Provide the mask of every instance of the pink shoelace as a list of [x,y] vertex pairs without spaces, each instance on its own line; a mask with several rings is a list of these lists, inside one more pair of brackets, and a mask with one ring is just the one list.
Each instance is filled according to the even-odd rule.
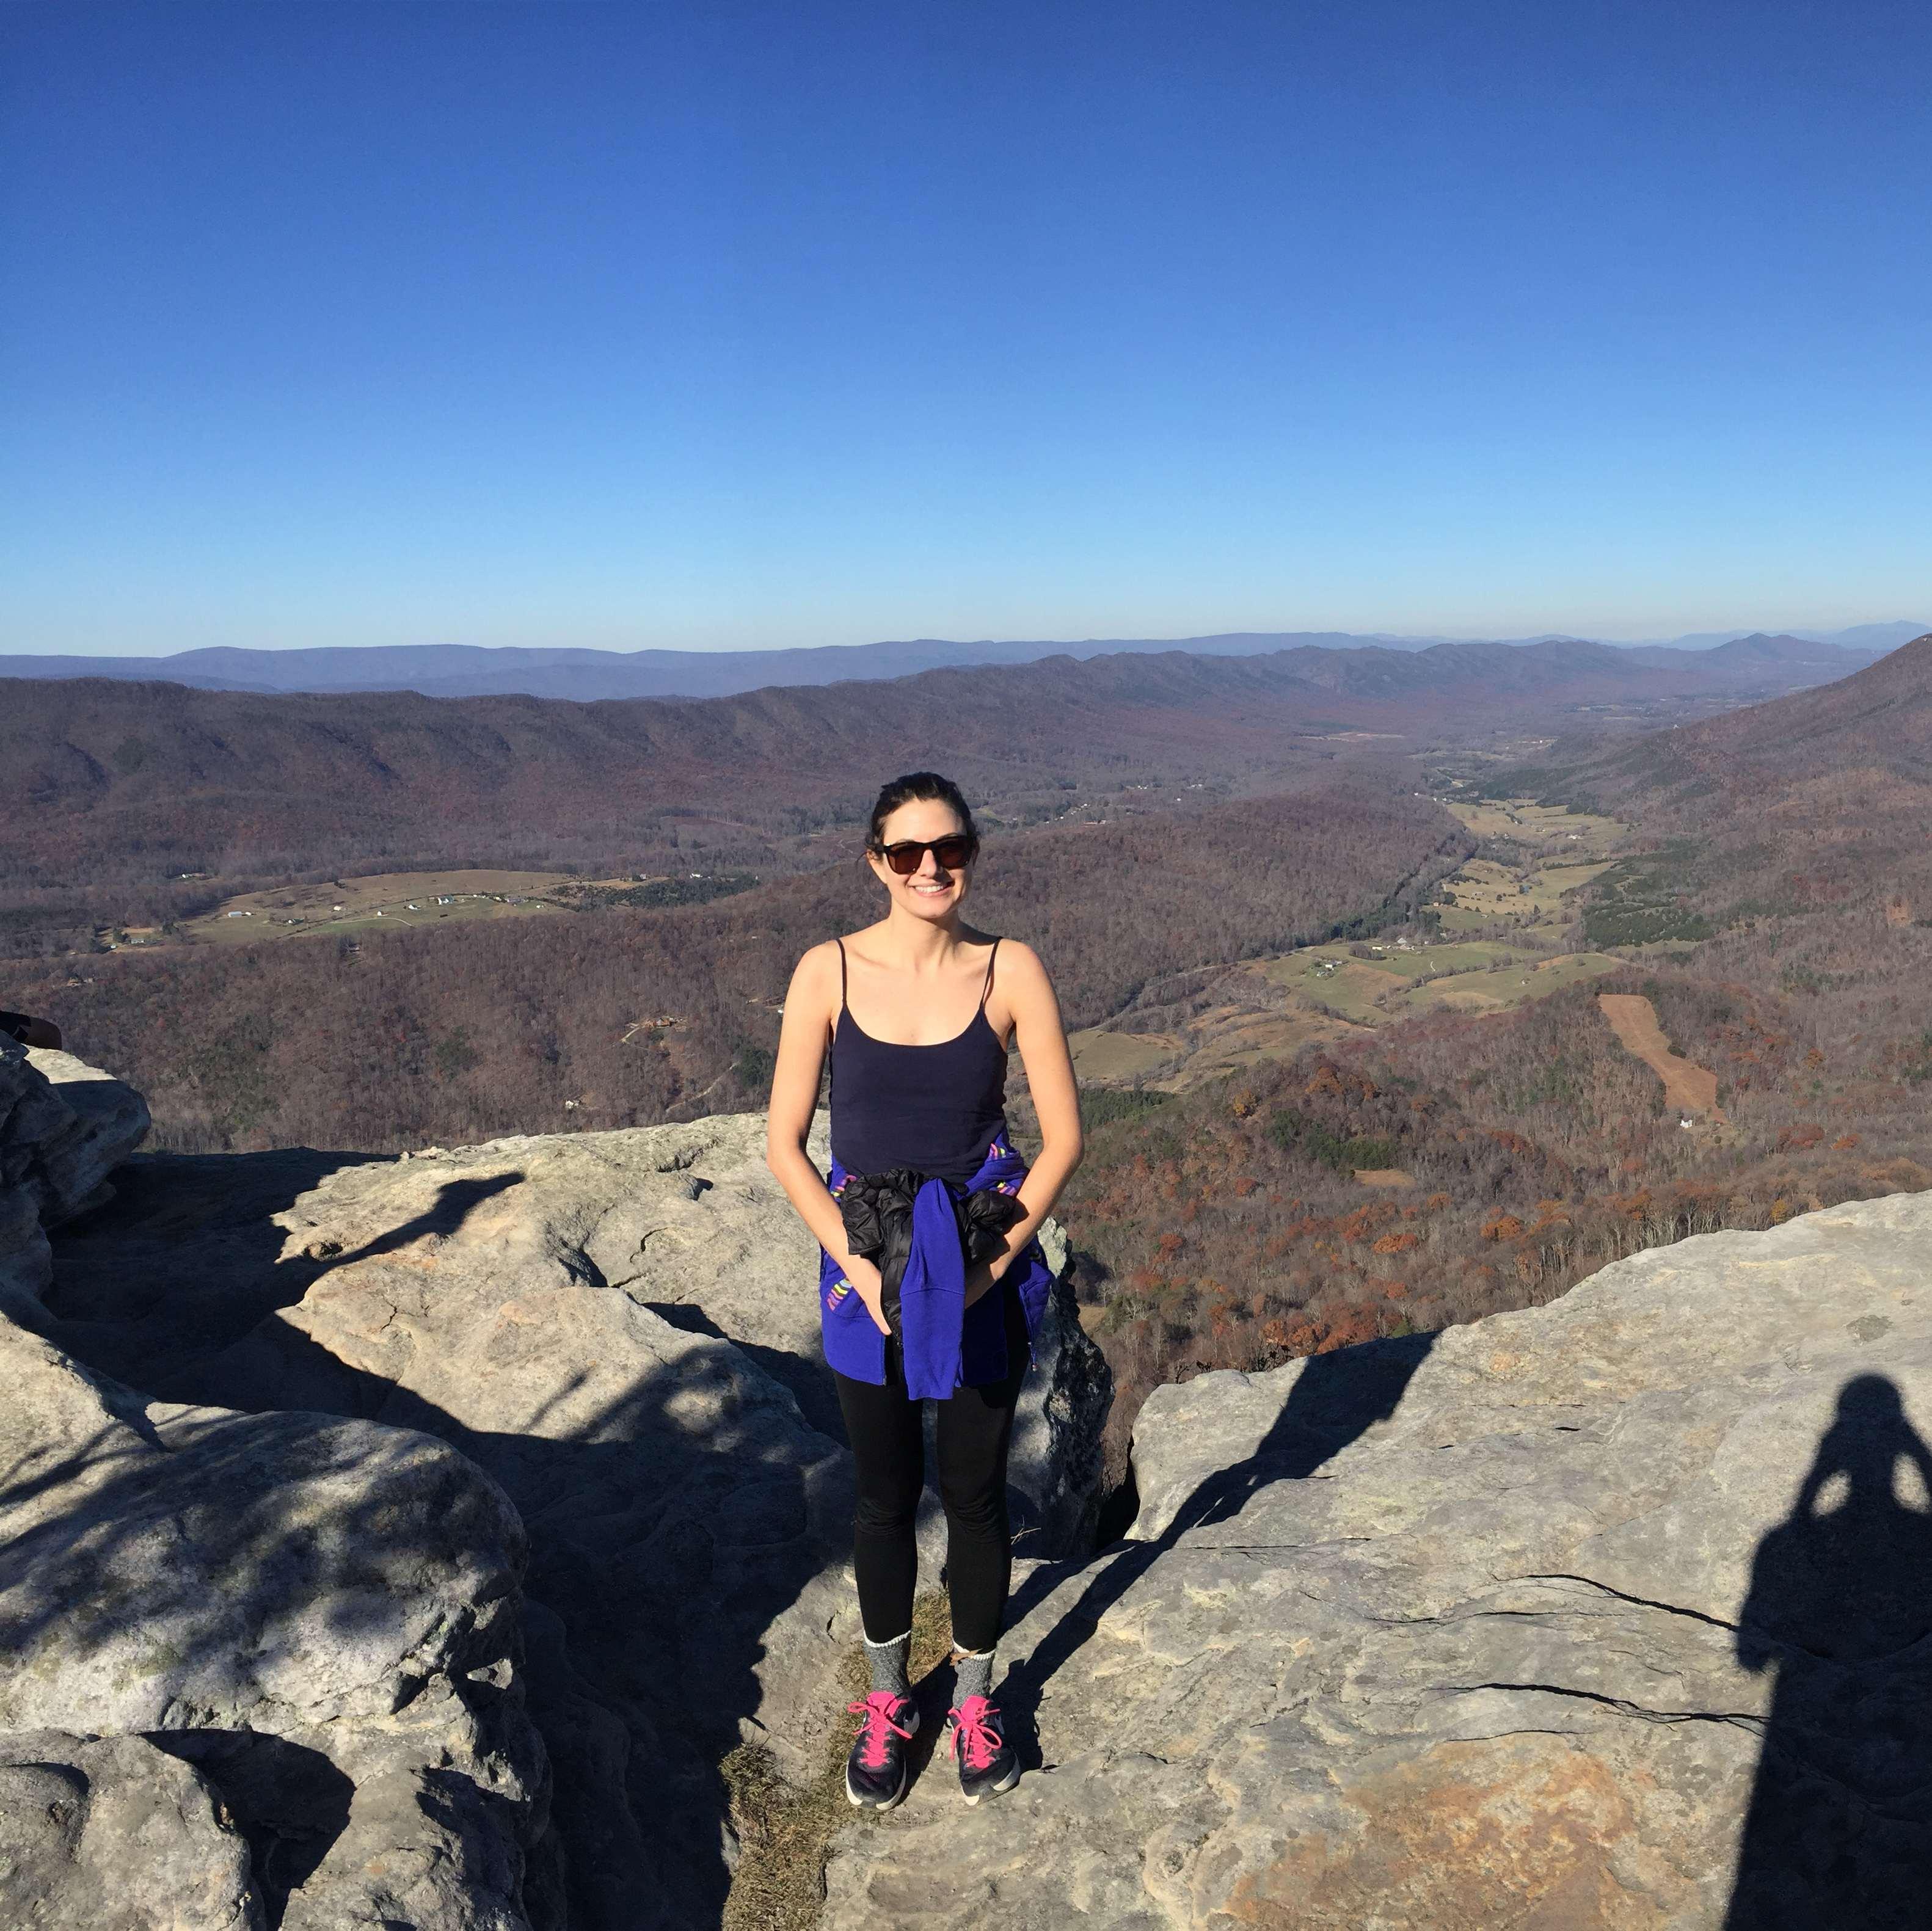
[[982,1695],[969,1696],[962,1706],[948,1711],[956,1726],[950,1743],[956,1758],[963,1751],[967,1767],[976,1773],[991,1768],[1001,1747],[1002,1739],[989,1720],[998,1717],[999,1711]]
[[902,1699],[889,1690],[871,1692],[864,1700],[848,1705],[848,1713],[862,1717],[859,1734],[865,1739],[860,1762],[868,1771],[884,1768],[887,1761],[887,1732],[892,1732],[903,1740],[910,1740],[912,1732],[895,1721],[893,1715]]

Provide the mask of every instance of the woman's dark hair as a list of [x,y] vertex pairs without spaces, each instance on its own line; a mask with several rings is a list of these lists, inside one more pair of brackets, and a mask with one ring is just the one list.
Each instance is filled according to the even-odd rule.
[[868,850],[883,850],[882,830],[886,819],[903,804],[916,801],[940,802],[950,806],[958,817],[963,831],[977,847],[980,836],[970,808],[956,784],[941,775],[928,771],[905,774],[887,783],[880,790],[871,814],[866,841]]

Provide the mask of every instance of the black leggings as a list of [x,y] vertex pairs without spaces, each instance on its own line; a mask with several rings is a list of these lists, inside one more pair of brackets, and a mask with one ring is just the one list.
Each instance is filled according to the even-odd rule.
[[[948,1525],[946,1579],[954,1642],[967,1651],[991,1651],[1000,1634],[1010,1580],[1010,1534],[1006,1495],[1007,1456],[1017,1397],[1028,1364],[1028,1339],[1016,1291],[1003,1282],[991,1291],[1006,1294],[1009,1375],[1000,1383],[961,1389],[936,1405],[938,1479]],[[888,1341],[886,1384],[876,1385],[834,1373],[842,1414],[857,1468],[854,1559],[865,1634],[874,1643],[890,1642],[910,1629],[916,1578],[916,1513],[924,1483],[922,1403],[908,1399],[895,1345]]]

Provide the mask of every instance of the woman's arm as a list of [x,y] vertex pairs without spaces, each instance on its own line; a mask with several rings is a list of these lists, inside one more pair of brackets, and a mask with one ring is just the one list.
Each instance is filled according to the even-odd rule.
[[838,1003],[836,946],[829,941],[807,950],[795,968],[786,996],[768,1111],[766,1161],[800,1216],[858,1294],[881,1332],[890,1332],[881,1312],[883,1281],[875,1265],[848,1252],[841,1209],[805,1150],[818,1094],[827,1035]]
[[1030,947],[1007,939],[1000,956],[1003,985],[1014,1022],[1015,1037],[1026,1074],[1043,1144],[1016,1196],[1025,1213],[1004,1235],[1004,1249],[986,1264],[969,1271],[966,1297],[970,1305],[1001,1277],[1046,1219],[1084,1151],[1075,1078],[1056,995],[1044,966]]

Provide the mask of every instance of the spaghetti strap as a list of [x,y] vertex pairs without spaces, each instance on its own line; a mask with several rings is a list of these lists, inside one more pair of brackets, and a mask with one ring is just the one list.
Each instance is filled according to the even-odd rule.
[[848,1009],[847,992],[847,962],[842,937],[836,937],[841,961],[842,1014]]
[[993,981],[994,969],[1000,939],[996,936],[988,959],[988,967],[980,1004],[980,1010],[983,1010]]

